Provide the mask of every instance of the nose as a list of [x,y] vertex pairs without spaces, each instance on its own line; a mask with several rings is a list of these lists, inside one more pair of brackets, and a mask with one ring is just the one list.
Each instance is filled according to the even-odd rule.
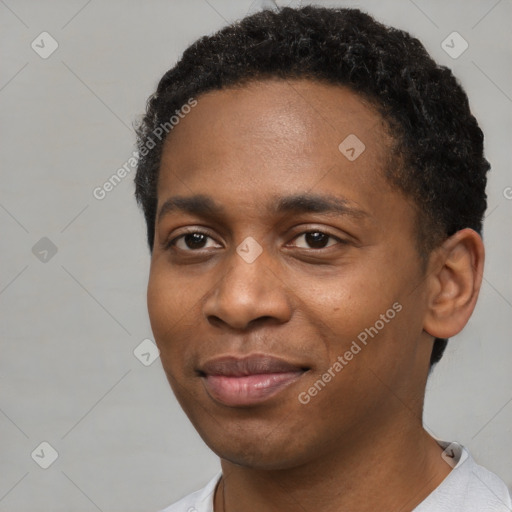
[[258,323],[265,322],[281,324],[289,320],[291,313],[290,303],[286,291],[286,286],[281,279],[277,277],[277,272],[271,268],[269,260],[263,252],[255,261],[249,263],[235,252],[227,264],[228,270],[224,272],[204,302],[203,311],[205,316],[212,325],[228,327],[238,330],[245,330]]

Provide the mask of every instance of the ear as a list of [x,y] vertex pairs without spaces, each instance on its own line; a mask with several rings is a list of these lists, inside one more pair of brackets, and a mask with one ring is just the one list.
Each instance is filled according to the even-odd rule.
[[438,338],[449,338],[460,332],[469,320],[476,304],[482,280],[485,253],[482,239],[474,230],[467,228],[457,232],[432,253],[428,271],[427,312],[424,319],[424,330],[431,335]]

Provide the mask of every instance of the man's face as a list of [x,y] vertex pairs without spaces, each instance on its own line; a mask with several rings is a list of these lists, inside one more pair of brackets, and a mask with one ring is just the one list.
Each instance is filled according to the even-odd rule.
[[423,330],[425,288],[415,238],[415,211],[413,205],[383,177],[389,142],[381,117],[354,93],[344,88],[303,80],[285,81],[275,80],[255,83],[236,89],[209,92],[197,98],[199,104],[174,128],[165,144],[159,177],[157,220],[148,291],[148,304],[151,323],[165,372],[178,400],[205,442],[221,457],[235,463],[258,468],[290,468],[362,442],[371,442],[371,437],[386,427],[410,421],[420,411],[432,340]]

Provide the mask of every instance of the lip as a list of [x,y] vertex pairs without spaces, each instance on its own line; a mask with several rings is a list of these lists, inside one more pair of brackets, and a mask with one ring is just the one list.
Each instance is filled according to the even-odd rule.
[[302,366],[288,362],[282,359],[267,355],[256,354],[244,357],[230,356],[222,356],[208,361],[200,368],[199,373],[209,395],[216,401],[228,406],[236,407],[256,405],[270,399],[299,379],[309,369]]

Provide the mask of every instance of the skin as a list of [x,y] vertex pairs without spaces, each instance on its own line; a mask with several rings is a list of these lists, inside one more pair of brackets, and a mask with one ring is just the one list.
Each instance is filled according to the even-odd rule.
[[[157,220],[148,291],[148,310],[165,373],[180,404],[205,442],[221,459],[223,478],[215,493],[215,511],[338,511],[411,510],[440,484],[451,469],[441,458],[442,449],[422,427],[422,407],[434,336],[451,337],[463,328],[474,308],[480,286],[484,255],[481,238],[469,228],[458,232],[430,254],[426,266],[422,264],[415,235],[416,206],[382,176],[390,142],[381,115],[349,89],[307,80],[282,81],[275,79],[203,94],[194,109],[174,128],[165,145],[160,169],[157,212],[170,197],[208,196],[224,209],[218,216],[172,209]],[[302,377],[267,402],[251,407],[227,407],[210,398],[196,369],[214,356],[270,354],[310,369]],[[298,401],[298,394],[309,389],[365,329],[373,325],[396,302],[403,308],[307,405]],[[358,214],[344,212],[271,211],[280,197],[303,193],[341,198]],[[365,151],[351,163],[337,147],[351,133],[366,145]],[[235,250],[250,235],[264,250],[254,262],[248,264]],[[186,244],[185,232],[205,232],[198,245]],[[318,244],[303,234],[309,231],[325,233]]]

